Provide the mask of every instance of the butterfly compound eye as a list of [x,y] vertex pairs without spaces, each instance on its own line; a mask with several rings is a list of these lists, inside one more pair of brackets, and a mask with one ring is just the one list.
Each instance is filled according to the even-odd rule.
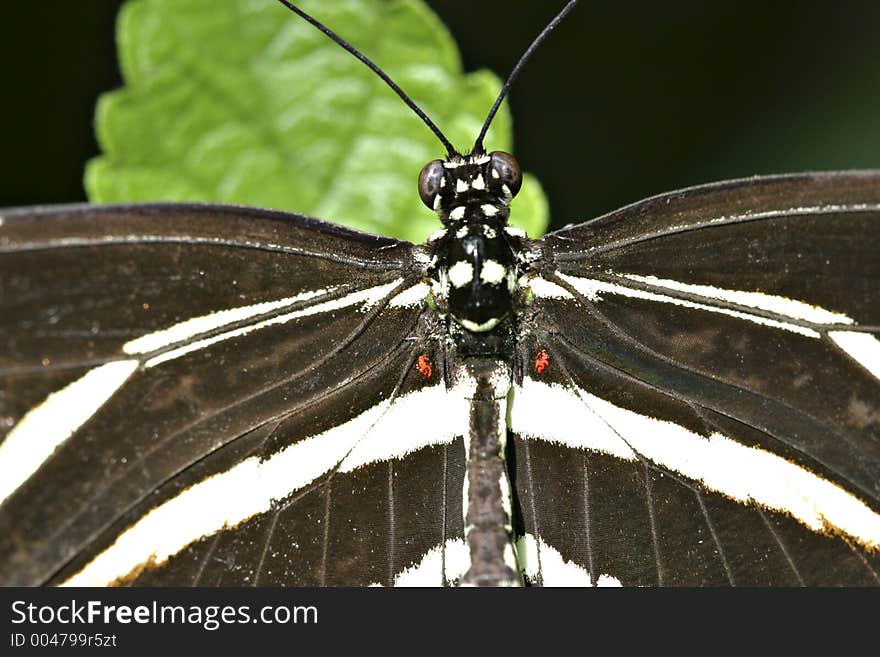
[[437,159],[430,162],[422,169],[419,178],[419,193],[421,198],[425,205],[431,209],[436,209],[434,205],[437,194],[439,194],[441,182],[445,175],[445,172],[442,160]]
[[522,183],[522,172],[519,164],[514,156],[506,152],[500,151],[493,151],[490,155],[490,177],[496,184],[508,186],[511,196],[515,196],[518,192]]

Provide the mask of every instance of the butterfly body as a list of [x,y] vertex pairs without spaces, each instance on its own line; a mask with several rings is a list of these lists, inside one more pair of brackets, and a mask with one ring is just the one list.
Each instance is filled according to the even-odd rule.
[[[297,214],[212,203],[16,208],[0,215],[0,585],[128,585],[815,585],[880,585],[880,171],[855,171],[759,177],[706,185],[664,194],[532,240],[506,223],[523,178],[512,155],[482,150],[482,139],[517,70],[509,77],[470,154],[462,156],[387,75],[315,20],[281,0],[380,74],[441,139],[448,156],[424,166],[417,191],[444,227],[423,245],[369,235]],[[574,0],[548,25],[527,53],[574,7]]]
[[471,565],[461,578],[461,583],[480,586],[521,585],[513,544],[511,488],[505,464],[506,420],[506,400],[511,387],[517,316],[522,311],[523,297],[519,281],[525,274],[519,236],[508,234],[509,203],[520,187],[522,175],[514,157],[504,152],[452,157],[427,164],[420,176],[420,193],[425,204],[436,211],[445,228],[428,240],[429,254],[421,259],[430,265],[422,274],[430,281],[432,300],[441,317],[447,317],[445,329],[439,332],[441,352],[453,378],[462,385],[469,408],[468,436],[464,436],[467,458],[463,496],[463,515]]
[[[472,574],[509,581],[510,543],[514,543],[516,567],[526,583],[721,584],[877,583],[879,451],[876,413],[880,376],[872,358],[878,325],[876,295],[880,176],[874,171],[748,179],[671,193],[533,241],[517,237],[524,302],[487,331],[469,331],[431,302],[433,242],[418,246],[350,231],[295,215],[224,206],[148,205],[8,210],[2,213],[2,413],[8,428],[0,447],[4,499],[0,512],[0,574],[4,583],[457,584],[478,560],[470,551],[494,555]],[[95,304],[93,289],[122,290],[114,304]],[[187,298],[189,313],[167,312],[178,298]]]

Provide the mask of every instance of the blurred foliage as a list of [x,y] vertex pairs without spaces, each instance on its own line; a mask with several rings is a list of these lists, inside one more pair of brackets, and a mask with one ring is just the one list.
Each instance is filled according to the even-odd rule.
[[[877,27],[880,23],[880,1],[844,0],[833,3],[770,3],[760,0],[710,4],[702,0],[612,2],[583,0],[521,72],[509,101],[516,120],[514,153],[525,168],[539,175],[551,208],[551,227],[586,219],[647,196],[693,184],[747,175],[880,166],[880,68],[877,64]],[[0,57],[3,61],[4,102],[1,106],[0,206],[83,200],[82,163],[100,152],[93,136],[92,118],[97,94],[123,85],[116,63],[114,27],[121,0],[6,2],[0,28]],[[425,0],[454,36],[466,71],[487,69],[505,77],[532,38],[564,3],[528,0]],[[429,224],[437,223],[418,203],[414,179],[423,163],[414,161],[397,193]],[[387,66],[381,39],[358,40],[347,24],[330,24]],[[445,89],[433,87],[417,98],[431,110],[461,102]],[[254,0],[252,7],[278,12],[277,26],[303,23],[273,0]],[[243,22],[227,34],[228,42],[203,56],[210,59],[237,45],[246,27]],[[417,132],[430,143],[431,136],[410,114],[398,122],[401,130]],[[377,80],[370,89],[390,104],[400,105]],[[328,17],[340,0],[311,4]],[[352,59],[352,74],[368,81],[370,72]],[[185,31],[184,44],[191,53],[198,33]],[[342,212],[318,209],[324,219],[343,220]],[[464,148],[474,139],[466,127],[462,137],[452,136]],[[424,151],[432,158],[443,153],[436,141]],[[453,132],[445,117],[436,116],[440,128]],[[514,216],[522,214],[522,198],[516,199]],[[293,186],[301,180],[289,172],[285,180]],[[231,2],[213,2],[216,13]],[[489,147],[501,147],[500,131]],[[334,56],[341,62],[351,57],[340,51]]]

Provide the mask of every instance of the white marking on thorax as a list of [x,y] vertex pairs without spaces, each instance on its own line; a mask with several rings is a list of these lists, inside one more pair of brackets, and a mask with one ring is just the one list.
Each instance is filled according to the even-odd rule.
[[497,233],[493,227],[487,225],[483,225],[483,233],[486,238],[490,239],[494,239],[497,237]]
[[446,268],[439,268],[437,271],[437,278],[430,281],[432,293],[437,297],[443,299],[448,295],[450,287]]
[[465,214],[465,210],[466,210],[464,206],[457,206],[450,211],[449,217],[455,221],[459,221],[463,218]]
[[455,263],[448,271],[448,278],[453,287],[458,288],[464,287],[472,282],[474,277],[474,268],[471,262],[461,260]]
[[485,182],[481,174],[478,174],[471,184],[471,188],[477,190],[485,190]]
[[[556,587],[593,587],[591,575],[586,569],[573,562],[565,560],[558,551],[539,538],[530,533],[526,533],[517,540],[517,555],[520,571],[527,577],[533,581],[540,575],[543,586]],[[597,577],[596,586],[621,586],[620,580],[610,575],[602,574]]]
[[456,193],[462,193],[468,191],[469,187],[468,182],[460,178],[456,180]]
[[466,225],[458,229],[456,233],[456,238],[461,239],[467,236],[469,231],[469,227]]
[[38,470],[67,439],[94,415],[103,404],[120,388],[137,369],[138,363],[135,359],[108,363],[89,370],[82,377],[53,393],[23,416],[0,444],[0,503]]
[[501,318],[491,318],[485,322],[481,323],[477,323],[463,318],[456,318],[457,321],[465,328],[473,332],[484,332],[492,329],[500,322]]
[[524,239],[528,238],[526,232],[516,227],[512,226],[506,226],[504,229],[507,234],[513,237],[515,237]]
[[430,242],[438,241],[446,236],[448,231],[444,228],[434,232],[428,236],[427,241]]
[[508,291],[512,294],[516,293],[519,287],[517,281],[517,274],[515,268],[508,269],[507,278],[507,285]]
[[404,395],[391,402],[380,403],[347,422],[295,443],[264,460],[256,456],[249,457],[228,470],[202,480],[151,510],[119,535],[113,543],[63,584],[67,586],[103,586],[129,573],[142,564],[160,565],[191,543],[268,511],[277,500],[283,500],[340,464],[346,472],[365,465],[399,457],[429,446],[448,444],[468,431],[468,405],[461,395],[438,385]]
[[480,275],[481,280],[485,283],[495,285],[502,283],[505,279],[507,274],[506,268],[498,262],[494,260],[487,260],[483,263]]
[[855,496],[836,484],[778,455],[756,447],[751,447],[716,432],[706,438],[670,421],[653,418],[617,406],[574,386],[550,385],[527,378],[516,391],[510,417],[511,429],[528,439],[538,439],[611,455],[626,460],[636,460],[634,449],[647,460],[703,484],[708,490],[718,492],[744,504],[756,503],[773,510],[788,514],[816,533],[844,533],[869,549],[880,549],[880,516]]
[[490,217],[497,215],[499,211],[497,207],[491,204],[484,204],[480,206],[485,216]]

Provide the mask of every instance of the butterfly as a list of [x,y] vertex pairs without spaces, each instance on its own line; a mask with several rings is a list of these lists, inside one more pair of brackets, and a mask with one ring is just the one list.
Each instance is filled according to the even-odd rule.
[[[9,209],[0,213],[0,266],[3,295],[0,408],[5,434],[0,445],[0,582],[5,584],[258,585],[835,585],[880,583],[880,257],[880,171],[859,171],[760,177],[701,186],[658,196],[534,240],[508,224],[523,175],[513,155],[483,148],[484,134],[524,60],[576,4],[570,1],[530,47],[508,80],[472,148],[461,154],[410,100],[448,152],[422,169],[417,190],[443,226],[422,245],[366,234],[293,213],[209,204],[150,204]],[[280,0],[333,38],[328,28]]]

